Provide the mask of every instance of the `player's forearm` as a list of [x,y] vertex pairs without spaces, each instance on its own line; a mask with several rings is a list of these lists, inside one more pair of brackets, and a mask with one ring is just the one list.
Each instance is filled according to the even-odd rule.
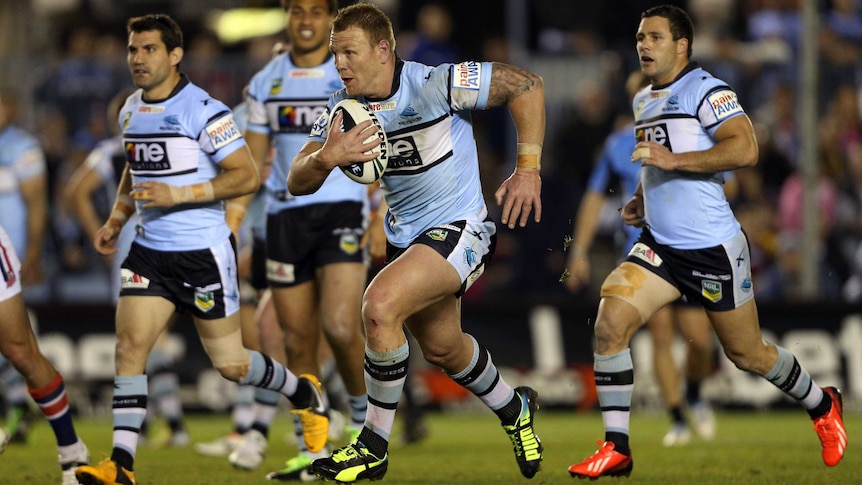
[[572,241],[571,250],[575,253],[582,253],[581,255],[586,256],[590,249],[594,239],[598,224],[599,216],[601,210],[604,204],[604,198],[599,194],[589,189],[585,194],[579,207]]
[[310,153],[301,151],[294,160],[287,178],[287,183],[288,191],[293,195],[306,195],[316,192],[322,185],[334,167],[319,158],[320,149]]

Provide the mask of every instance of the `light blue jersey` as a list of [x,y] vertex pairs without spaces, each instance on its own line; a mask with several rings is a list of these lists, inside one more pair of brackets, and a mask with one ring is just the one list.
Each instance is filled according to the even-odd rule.
[[[210,181],[219,173],[218,163],[236,150],[245,146],[245,142],[229,108],[183,77],[168,99],[152,102],[142,100],[142,90],[138,90],[128,98],[119,115],[126,155],[133,183],[155,181],[177,186],[182,186]],[[135,242],[151,249],[166,251],[183,251],[205,249],[227,239],[231,234],[226,222],[222,201],[183,204],[167,208],[142,208],[143,202],[136,203],[140,219]]]
[[294,65],[288,52],[276,57],[252,78],[249,86],[248,107],[249,112],[248,131],[272,136],[275,142],[276,156],[271,173],[266,182],[267,194],[267,213],[274,214],[287,209],[316,204],[346,201],[366,201],[367,187],[351,180],[337,170],[331,172],[319,190],[314,193],[297,197],[287,193],[286,181],[293,159],[305,143],[315,122],[325,110],[327,101],[333,93],[344,87],[331,58],[327,58],[322,65],[312,68],[299,68]]
[[[633,124],[628,125],[611,133],[607,138],[602,151],[588,181],[588,188],[593,192],[604,194],[613,178],[617,178],[622,189],[622,193],[618,195],[623,202],[628,201],[636,189],[640,179],[641,171],[640,165],[631,161],[631,156],[636,143],[633,133]],[[636,241],[641,231],[638,227],[627,225],[621,222],[626,238],[623,248],[623,255],[627,254]]]
[[[471,122],[470,109],[486,109],[491,75],[491,63],[468,62],[431,67],[415,62],[397,60],[393,94],[385,99],[357,98],[373,110],[387,134],[390,151],[387,168],[381,180],[381,188],[389,208],[386,229],[389,242],[397,247],[405,248],[426,229],[458,220],[483,221],[488,215],[480,183],[477,150]],[[340,101],[348,97],[345,90],[340,90],[330,98],[326,111],[312,129],[309,141],[325,142],[330,110]]]
[[20,190],[20,185],[31,178],[42,176],[46,173],[46,163],[44,154],[36,138],[20,128],[8,125],[0,133],[0,224],[6,231],[16,252],[20,255],[25,255],[28,242],[28,209]]
[[[633,101],[635,117],[635,137],[637,141],[652,141],[663,145],[673,153],[681,153],[706,150],[715,145],[714,133],[723,122],[733,117],[745,114],[734,91],[723,82],[692,63],[670,84],[663,86],[648,86],[636,94]],[[732,238],[742,229],[731,210],[723,189],[724,177],[722,172],[708,173],[697,173],[678,171],[668,171],[649,166],[643,168],[641,179],[644,191],[645,219],[656,241],[678,249],[698,249],[716,246]]]

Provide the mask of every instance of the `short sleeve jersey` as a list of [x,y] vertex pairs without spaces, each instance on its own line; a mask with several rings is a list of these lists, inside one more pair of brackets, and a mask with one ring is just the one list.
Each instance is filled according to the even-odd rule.
[[28,215],[27,206],[21,194],[20,185],[34,177],[41,176],[46,173],[46,163],[44,154],[37,139],[19,127],[9,125],[0,131],[0,225],[5,228],[16,252],[20,255],[25,254],[28,243],[27,239]]
[[[640,91],[633,99],[636,141],[652,141],[663,145],[672,152],[681,153],[706,150],[715,145],[714,135],[719,126],[728,119],[745,114],[736,94],[730,87],[692,62],[673,82],[664,86],[649,86]],[[736,235],[740,230],[740,225],[732,212],[723,190],[724,176],[722,172],[706,173],[695,173],[676,170],[670,171],[648,166],[643,168],[641,177],[644,193],[646,222],[657,242],[679,249],[698,249],[716,246]]]
[[327,58],[322,65],[311,68],[301,68],[294,65],[288,52],[275,57],[252,78],[249,87],[248,105],[249,117],[246,129],[250,132],[270,135],[276,143],[276,155],[271,172],[266,182],[267,194],[267,213],[274,214],[286,209],[314,204],[344,201],[365,201],[367,187],[351,180],[338,170],[332,171],[319,190],[312,194],[295,197],[287,193],[286,180],[293,160],[306,141],[314,123],[326,109],[327,101],[333,93],[343,88],[343,84],[331,58]]
[[[189,81],[184,75],[179,84],[167,99],[155,101],[142,100],[142,90],[138,90],[128,98],[119,115],[125,152],[133,183],[155,181],[177,186],[206,182],[216,177],[219,171],[218,164],[233,152],[245,146],[245,142],[229,108]],[[137,202],[137,210],[141,218],[135,241],[148,248],[166,251],[203,250],[229,237],[231,231],[226,224],[222,200],[213,202],[180,204],[169,208],[142,208],[143,202]]]
[[[389,208],[386,229],[390,244],[403,248],[429,228],[461,219],[484,220],[488,215],[480,183],[477,150],[472,128],[470,109],[486,109],[491,73],[491,63],[467,62],[430,67],[419,63],[398,59],[391,97],[384,99],[356,98],[372,109],[386,132],[390,150],[387,168],[381,180],[381,188]],[[326,111],[313,127],[309,141],[325,142],[330,111],[336,103],[349,96],[341,89],[330,98]]]

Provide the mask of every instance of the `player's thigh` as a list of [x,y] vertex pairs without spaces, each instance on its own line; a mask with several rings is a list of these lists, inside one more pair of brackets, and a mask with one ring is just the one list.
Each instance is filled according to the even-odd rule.
[[699,305],[680,305],[675,308],[676,312],[676,319],[681,334],[687,342],[700,348],[709,348],[712,346],[713,334],[709,319],[703,307]]
[[311,337],[312,333],[317,334],[320,328],[320,320],[318,308],[319,294],[316,284],[312,279],[297,285],[285,287],[271,287],[271,297],[279,325],[286,334],[286,339],[289,335],[297,334],[301,337]]
[[118,345],[122,345],[127,351],[140,349],[148,351],[152,348],[171,320],[176,308],[174,303],[162,297],[156,296],[137,296],[127,295],[120,298],[117,305],[116,318],[116,331],[118,339]]
[[203,346],[215,367],[219,369],[229,366],[240,366],[248,363],[248,352],[242,344],[241,325],[239,314],[234,313],[226,317],[211,319],[205,319],[195,316],[194,322]]
[[362,296],[365,289],[368,270],[366,264],[353,262],[326,264],[317,270],[320,299],[320,307],[323,324],[327,332],[342,332],[348,330],[352,332],[359,328],[361,320],[360,315]]
[[668,305],[658,310],[654,315],[649,318],[646,324],[650,334],[653,343],[654,349],[670,349],[675,337],[675,329],[673,317],[673,312],[670,306]]
[[30,325],[27,311],[20,292],[0,301],[0,349],[4,355],[17,364],[17,356],[13,356],[12,352],[25,354],[20,358],[25,358],[38,352],[36,340]]
[[395,259],[387,264],[374,278],[367,288],[363,301],[363,317],[367,327],[370,320],[382,323],[402,324],[409,317],[448,297],[454,297],[461,287],[461,279],[454,267],[449,264],[445,258],[432,248],[423,244],[413,244]]
[[[760,329],[755,301],[752,299],[737,308],[727,311],[706,311],[726,355],[736,364],[747,368],[754,366],[759,368],[765,365],[769,358],[765,354],[769,353],[770,346],[763,341]],[[763,372],[769,371],[768,367]]]
[[681,294],[677,288],[656,273],[647,269],[643,266],[625,260],[611,272],[602,284],[601,291],[602,302],[600,304],[597,325],[607,325],[630,334],[668,304],[680,298]]
[[451,353],[456,352],[464,348],[462,344],[465,338],[461,325],[460,299],[450,294],[443,297],[414,314],[406,320],[406,326],[419,345],[426,360],[433,362],[443,358]]

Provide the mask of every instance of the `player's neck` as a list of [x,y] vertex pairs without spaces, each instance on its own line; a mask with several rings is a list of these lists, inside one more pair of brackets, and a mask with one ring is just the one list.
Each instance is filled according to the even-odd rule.
[[297,52],[291,49],[290,54],[291,60],[296,67],[303,68],[310,68],[319,66],[326,61],[330,54],[327,45],[323,48],[305,52]]

